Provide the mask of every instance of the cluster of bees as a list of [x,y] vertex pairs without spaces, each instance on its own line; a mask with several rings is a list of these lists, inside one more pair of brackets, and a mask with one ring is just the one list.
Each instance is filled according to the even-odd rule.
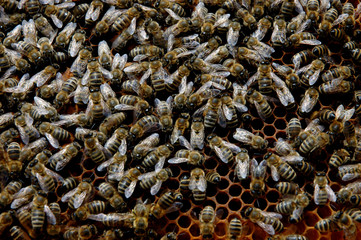
[[[344,239],[356,239],[357,225],[361,220],[361,164],[361,130],[356,120],[361,114],[361,92],[358,82],[361,58],[361,31],[357,20],[361,12],[361,4],[343,3],[339,0],[202,0],[95,0],[91,1],[33,0],[0,0],[0,101],[1,107],[0,132],[0,236],[26,240],[38,238],[51,239],[188,239],[178,229],[165,233],[156,222],[174,212],[180,211],[186,202],[203,206],[196,219],[201,237],[208,239],[215,238],[219,212],[216,205],[206,205],[208,184],[216,187],[224,178],[216,169],[206,170],[207,161],[215,160],[234,174],[233,185],[251,181],[248,188],[252,199],[264,198],[268,188],[274,188],[282,195],[272,212],[260,206],[248,206],[237,212],[238,217],[228,219],[225,238],[235,240],[246,236],[245,222],[255,223],[274,240],[306,240],[309,236],[297,234],[284,235],[284,222],[299,223],[310,205],[324,206],[329,204],[335,212],[316,223],[314,228],[320,232],[343,231]],[[251,130],[257,118],[266,123],[274,122],[274,108],[284,108],[288,122],[285,138],[266,138],[267,132]],[[71,176],[74,164],[84,166],[90,163],[92,175]],[[329,174],[337,172],[338,180],[346,182],[337,192],[329,186]],[[176,179],[180,183],[175,190],[166,186],[180,168],[183,174]],[[305,177],[312,179],[312,190],[299,185],[299,180]],[[327,172],[320,158],[327,154]],[[104,177],[94,183],[94,175]],[[322,101],[330,102],[330,106],[321,105]]]

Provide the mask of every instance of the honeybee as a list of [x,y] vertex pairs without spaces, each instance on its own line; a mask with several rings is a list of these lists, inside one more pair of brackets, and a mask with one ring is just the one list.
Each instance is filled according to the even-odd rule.
[[171,137],[170,139],[172,144],[176,143],[178,140],[180,136],[184,135],[185,130],[189,128],[189,119],[190,117],[188,113],[182,113],[178,119],[176,121],[174,125],[174,128],[172,132]]
[[243,8],[239,8],[236,13],[236,17],[237,17],[243,20],[243,25],[251,30],[254,30],[257,26],[257,21],[253,15],[247,10]]
[[306,90],[305,94],[301,100],[300,104],[299,113],[302,115],[306,115],[309,113],[310,113],[317,103],[319,98],[319,93],[316,88],[311,87]]
[[21,227],[17,226],[13,226],[9,231],[11,236],[12,236],[12,238],[17,240],[18,239],[30,240],[31,239],[27,233],[27,232],[24,231]]
[[123,199],[120,195],[112,185],[106,182],[104,182],[99,185],[99,194],[103,197],[108,200],[110,204],[115,210],[119,210],[121,211],[125,209],[126,205],[126,204]]
[[137,168],[132,168],[128,170],[124,173],[124,175],[119,182],[118,187],[118,191],[120,194],[124,194],[126,198],[129,198],[133,193],[135,189],[138,178],[142,173],[139,167]]
[[308,50],[303,50],[293,55],[291,60],[294,65],[295,72],[296,71],[297,71],[301,65],[312,61],[314,59],[314,55],[313,55],[312,51]]
[[70,69],[70,71],[77,74],[78,75],[82,76],[84,73],[86,69],[88,62],[89,58],[90,60],[92,56],[92,50],[88,47],[84,47],[84,48],[80,50]]
[[131,21],[134,17],[137,18],[139,17],[141,12],[139,11],[142,9],[138,10],[138,5],[134,5],[134,6],[130,8],[124,13],[119,16],[114,22],[111,26],[111,31],[114,32],[120,32],[126,28],[130,26]]
[[55,236],[60,234],[61,228],[59,222],[60,224],[60,219],[61,209],[59,204],[55,202],[54,203],[50,203],[49,206],[50,209],[53,213],[55,217],[56,221],[56,223],[54,224],[48,224],[47,227],[47,233],[52,236]]
[[[202,59],[194,57],[192,57],[189,62],[191,64],[188,66],[192,67],[193,70],[196,70],[200,71],[205,74],[209,74],[218,75],[225,77],[229,75],[229,72],[224,72],[216,73],[216,71],[227,71],[227,68],[224,66],[220,64],[215,64],[209,63]],[[242,56],[245,58],[247,58],[247,53],[243,53],[245,52],[239,54],[243,55],[238,58],[242,58]]]
[[146,168],[150,168],[154,166],[155,166],[155,170],[158,171],[162,169],[165,161],[170,155],[174,149],[172,145],[168,143],[163,145],[158,146],[155,150],[151,151],[143,160],[141,164],[142,167]]
[[5,187],[3,191],[1,191],[0,196],[0,207],[2,208],[6,207],[11,204],[11,203],[14,199],[14,195],[19,192],[22,186],[21,182],[15,181],[10,181]]
[[[21,54],[27,57],[30,62],[36,64],[40,64],[42,61],[42,57],[40,51],[35,47],[36,45],[34,46],[30,43],[24,41],[20,41],[11,44],[12,48],[13,48]],[[7,69],[7,64],[9,64],[9,60],[8,57],[3,57],[2,62],[2,68]],[[8,53],[10,52],[5,49],[3,50]]]
[[173,99],[170,95],[170,97],[168,97],[166,101],[160,101],[160,100],[156,98],[155,101],[156,112],[160,118],[160,123],[162,126],[162,131],[167,132],[167,131],[171,131],[173,127],[172,110],[172,103]]
[[203,149],[204,143],[204,136],[205,138],[204,130],[204,126],[203,122],[201,118],[193,118],[191,126],[191,133],[190,140],[190,144],[194,150],[195,149],[197,148],[199,149]]
[[213,237],[215,227],[215,223],[216,215],[215,210],[210,206],[206,206],[200,213],[199,218],[200,226],[200,232],[203,238],[209,239]]
[[337,149],[339,150],[334,150],[334,151],[329,160],[329,165],[332,167],[340,167],[338,166],[342,165],[350,160],[350,154],[347,150],[343,149]]
[[98,21],[95,27],[92,31],[94,34],[94,35],[99,37],[100,36],[107,33],[109,30],[110,26],[114,23],[116,19],[121,16],[122,13],[124,13],[124,10],[121,10],[117,9],[113,6],[111,6],[104,15],[100,21]]
[[322,205],[326,204],[328,199],[333,202],[335,202],[337,198],[336,199],[336,195],[334,192],[328,184],[328,181],[324,172],[316,172],[316,175],[314,181],[315,190],[314,193],[314,200],[317,205]]
[[303,192],[300,192],[292,198],[291,199],[287,199],[277,204],[275,209],[278,213],[290,215],[290,221],[291,223],[295,223],[299,222],[302,218],[302,214],[304,209],[308,206],[310,202],[309,198],[307,194]]
[[121,155],[125,155],[125,154],[127,150],[127,144],[126,139],[128,134],[128,130],[124,127],[121,127],[114,131],[114,132],[111,138],[108,139],[104,146],[104,148],[108,151],[113,155],[114,154],[115,154],[118,150]]
[[146,205],[142,202],[138,202],[132,211],[132,215],[134,216],[134,219],[133,223],[134,233],[138,236],[144,236],[148,227],[148,222],[149,212],[150,208],[149,205]]
[[104,201],[96,200],[94,201],[89,202],[82,206],[77,209],[76,210],[71,216],[72,219],[78,221],[83,221],[87,219],[89,215],[94,214],[98,214],[104,212],[106,208],[106,205]]
[[90,157],[90,158],[93,162],[97,164],[105,162],[106,160],[110,155],[100,143],[96,136],[92,135],[94,136],[85,136],[84,143],[85,148],[84,151],[84,155]]
[[358,5],[356,11],[352,3],[344,3],[342,9],[342,14],[344,14],[347,16],[344,23],[345,30],[349,32],[353,30],[355,26],[355,18],[356,20],[359,16],[361,12],[360,8]]
[[62,28],[64,24],[74,21],[74,17],[71,12],[64,8],[71,8],[75,6],[76,4],[71,2],[67,2],[60,5],[49,5],[45,8],[44,13],[46,16],[51,18],[55,26],[59,28]]
[[269,16],[265,16],[258,21],[257,26],[257,30],[251,34],[251,37],[253,37],[260,41],[266,36],[267,32],[271,29],[272,25],[272,18]]
[[212,97],[208,100],[207,104],[202,107],[196,111],[193,115],[193,117],[200,117],[202,113],[204,117],[204,127],[207,128],[214,128],[217,122],[223,128],[227,127],[226,126],[226,118],[222,110],[222,102],[221,98],[217,96],[218,97]]
[[350,77],[354,74],[354,68],[350,66],[338,66],[340,67],[333,68],[325,72],[321,75],[321,80],[322,78],[323,82],[331,81],[334,79],[339,78],[346,79]]
[[[347,184],[347,185],[341,188],[337,194],[337,203],[339,203],[343,204],[347,202],[350,202],[355,203],[354,200],[355,197],[352,196],[354,196],[357,194],[357,195],[361,193],[361,182],[359,181],[355,181],[355,182]],[[352,197],[354,198],[352,200],[351,199]]]
[[258,165],[258,162],[254,159],[252,159],[250,164],[251,164],[250,168],[251,176],[251,185],[250,183],[251,194],[255,197],[259,197],[263,195],[265,191],[265,178],[267,166],[267,162],[263,159]]
[[84,239],[89,239],[97,234],[97,228],[95,225],[91,224],[92,225],[84,225],[77,227],[73,227],[64,232],[63,237],[63,238],[67,240]]
[[202,169],[198,168],[196,168],[191,171],[191,175],[190,177],[187,185],[190,191],[191,190],[192,191],[194,200],[197,202],[202,201],[205,199],[205,193],[207,186],[207,182],[205,177],[205,173]]
[[178,201],[181,201],[183,198],[182,194],[178,192],[168,191],[161,195],[157,201],[157,202],[152,204],[150,210],[150,216],[157,218],[155,219],[159,219],[162,217],[166,214],[180,208],[183,205]]
[[107,178],[109,182],[119,181],[124,174],[125,161],[126,162],[127,161],[127,157],[118,151],[108,160],[100,164],[97,168],[98,171],[102,171],[106,168],[108,168],[108,173]]
[[172,173],[169,167],[164,169],[156,169],[155,171],[146,173],[139,176],[138,178],[140,181],[140,187],[145,190],[150,188],[150,192],[152,195],[156,195],[159,191],[161,187],[163,182],[164,182],[169,179],[168,178],[172,176]]
[[64,202],[68,202],[68,206],[72,209],[76,209],[80,207],[83,203],[87,202],[91,196],[93,192],[93,186],[88,182],[88,179],[85,179],[75,188],[64,195],[62,196],[61,201]]
[[313,60],[312,63],[298,70],[297,69],[297,74],[302,73],[304,73],[303,74],[300,80],[301,84],[306,87],[314,85],[318,79],[319,76],[321,72],[324,69],[325,65],[321,60]]
[[[41,138],[37,140],[28,144],[29,145],[24,146],[21,152],[20,151],[19,161],[24,162],[26,162],[33,158],[34,156],[47,147],[48,143],[46,139],[47,138]],[[17,131],[14,130],[16,129],[12,129],[16,132],[13,132],[13,134],[18,134]],[[3,139],[1,140],[7,142],[3,140]],[[1,135],[0,138],[1,139]]]
[[159,143],[159,135],[158,133],[154,133],[152,134],[137,144],[134,148],[132,152],[132,157],[136,160],[140,160]]
[[300,156],[298,152],[294,150],[291,144],[281,138],[280,137],[274,145],[274,149],[276,152],[276,153],[280,155],[282,160],[284,160],[292,164],[292,163],[296,163],[304,160],[304,158]]
[[181,145],[187,148],[188,149],[182,149],[178,151],[177,152],[174,157],[175,158],[168,159],[168,163],[174,164],[186,162],[189,164],[196,165],[201,165],[204,161],[204,156],[199,152],[193,149],[192,145],[188,141],[187,139],[180,135],[179,140]]
[[119,100],[119,104],[114,107],[117,110],[123,111],[126,110],[133,110],[134,112],[135,118],[137,119],[141,114],[148,115],[152,112],[152,108],[147,101],[137,96],[131,95],[123,95]]
[[247,47],[254,50],[261,56],[264,58],[270,58],[272,53],[276,52],[275,51],[272,47],[260,41],[257,38],[251,37],[244,39]]
[[207,136],[207,141],[208,141],[211,148],[216,154],[220,159],[222,162],[227,163],[233,161],[234,158],[233,153],[238,154],[241,150],[241,148],[240,148],[234,144],[228,142],[222,139],[216,135],[215,134],[211,134]]
[[276,182],[275,188],[281,193],[285,195],[288,194],[294,194],[294,195],[298,194],[299,190],[299,185],[295,183],[287,182],[278,182],[277,184]]
[[13,200],[11,203],[10,208],[12,209],[16,209],[30,202],[35,194],[36,194],[37,190],[33,185],[29,185],[29,186],[21,188],[17,193],[13,194]]
[[273,235],[277,232],[281,232],[284,228],[282,222],[278,219],[282,219],[282,215],[278,214],[279,213],[261,211],[260,209],[252,207],[248,207],[245,211],[244,216],[248,219],[254,223],[257,223],[262,229],[268,233],[268,234]]
[[79,51],[82,47],[85,41],[85,31],[81,29],[79,29],[75,31],[74,35],[73,35],[69,45],[68,51],[70,56],[72,57],[76,57]]
[[349,92],[354,89],[354,85],[352,82],[343,80],[341,78],[337,78],[332,80],[321,84],[318,88],[321,94],[345,94]]
[[56,186],[56,181],[53,180],[56,180],[61,182],[65,180],[58,174],[45,167],[44,164],[35,159],[29,163],[29,167],[31,170],[31,174],[35,177],[36,177],[41,188],[45,193],[52,192],[55,190]]
[[33,119],[27,114],[23,114],[21,115],[16,117],[14,121],[16,127],[17,127],[20,134],[21,140],[22,138],[23,143],[28,144],[29,144],[29,142],[34,140],[40,137],[40,134],[32,124],[33,124]]
[[329,127],[330,131],[337,134],[343,131],[344,127],[344,122],[350,120],[352,117],[355,111],[355,109],[353,108],[346,110],[345,110],[343,105],[342,104],[337,107],[335,115],[335,118]]
[[284,46],[287,40],[286,35],[287,28],[286,22],[283,18],[282,16],[276,16],[275,20],[273,23],[273,31],[271,37],[272,46],[278,47],[280,46]]
[[136,30],[136,18],[133,18],[128,28],[121,33],[113,42],[111,48],[115,50],[116,52],[120,52],[126,45],[128,41],[132,38]]
[[232,240],[236,240],[240,239],[240,236],[242,236],[244,229],[240,220],[236,217],[234,218],[230,219],[232,220],[228,223],[228,238],[226,239]]
[[288,88],[292,90],[293,90],[299,87],[300,85],[300,80],[298,76],[293,69],[285,65],[281,65],[277,63],[273,62],[272,65],[280,74],[286,78],[285,82],[286,82]]
[[74,142],[67,145],[61,150],[53,155],[49,158],[49,162],[51,167],[58,171],[62,170],[74,157],[76,157],[81,147],[78,142]]
[[263,158],[267,160],[267,164],[271,169],[272,177],[274,181],[279,181],[280,174],[283,178],[292,181],[296,178],[296,173],[293,169],[287,162],[283,160],[278,155],[271,153],[269,153],[264,156],[265,157]]
[[42,228],[44,223],[45,217],[46,214],[47,218],[47,219],[49,223],[54,225],[56,223],[56,219],[55,216],[48,206],[48,202],[47,195],[43,192],[39,191],[34,197],[31,204],[31,220],[32,226],[35,232],[39,232]]
[[237,128],[235,133],[233,135],[234,139],[250,146],[255,149],[259,149],[261,150],[266,148],[268,144],[268,141],[263,139],[262,137],[255,135],[252,133],[246,130],[241,128]]
[[359,177],[361,174],[361,164],[349,164],[351,165],[346,165],[338,167],[338,174],[344,182],[345,181],[349,181]]
[[[248,71],[244,67],[244,66],[239,63],[234,59],[228,59],[223,62],[223,64],[226,68],[227,66],[227,71],[229,71],[231,75],[237,79],[237,80],[241,80],[243,81],[247,79],[248,79],[249,75]],[[233,83],[236,84],[238,83]]]
[[50,84],[44,85],[40,88],[39,95],[41,97],[47,99],[49,99],[55,96],[60,90],[61,92],[62,86],[64,81],[62,77],[62,74],[58,72],[56,75],[56,77]]
[[102,214],[104,213],[96,214],[92,214],[88,216],[88,220],[89,219],[102,222],[105,226],[112,227],[126,227],[130,228],[133,227],[133,223],[135,218],[133,213],[131,212],[129,213],[116,213]]
[[[31,106],[31,107],[28,112],[29,112],[31,117],[36,120],[40,120],[43,116],[45,119],[53,121],[58,119],[58,115],[57,111],[50,103],[39,97],[35,96],[34,98],[34,102],[36,106]],[[27,106],[25,105],[24,104],[21,110],[22,111],[25,113],[27,112]],[[25,109],[25,111],[22,110]]]
[[91,92],[89,97],[90,99],[85,113],[88,118],[93,122],[97,122],[111,114],[111,110],[110,110],[108,105],[106,104],[102,95],[100,91],[93,91],[95,92]]
[[272,237],[270,237],[266,240],[307,240],[309,239],[305,236],[297,234],[290,234],[288,235],[275,235]]
[[54,148],[60,148],[59,141],[63,141],[71,138],[71,134],[67,131],[57,126],[52,125],[52,124],[47,122],[43,122],[39,127],[39,132],[44,135],[45,135],[49,142]]
[[357,228],[351,216],[345,212],[341,211],[338,211],[332,215],[328,218],[324,219],[322,219],[316,223],[315,228],[321,232],[331,231],[331,232],[335,231],[344,230],[344,234],[346,239],[356,239],[356,234]]
[[254,104],[259,115],[262,120],[264,120],[272,116],[272,110],[268,102],[263,95],[259,92],[253,89],[249,89],[247,93],[247,98],[250,103]]
[[320,24],[319,23],[319,28],[317,32],[322,36],[327,36],[330,32],[331,28],[345,21],[348,17],[348,15],[344,13],[340,15],[338,15],[338,13],[336,9],[334,8],[330,8],[325,14],[324,12],[323,18]]
[[115,113],[110,115],[103,120],[99,127],[100,132],[104,134],[104,135],[108,135],[114,128],[120,126],[121,123],[125,120],[126,116],[127,115],[121,112],[119,113]]
[[164,50],[154,45],[141,45],[132,49],[129,54],[133,59],[135,61],[140,61],[146,59],[147,57],[150,58],[155,58],[160,56],[164,54]]
[[65,190],[65,191],[69,191],[75,188],[79,183],[77,179],[73,177],[69,177],[63,180],[62,184],[61,188]]
[[177,236],[176,233],[172,232],[168,233],[167,233],[160,239],[163,240],[176,240]]
[[49,39],[54,39],[56,35],[57,32],[55,31],[48,21],[44,16],[40,14],[37,14],[33,17],[36,29]]

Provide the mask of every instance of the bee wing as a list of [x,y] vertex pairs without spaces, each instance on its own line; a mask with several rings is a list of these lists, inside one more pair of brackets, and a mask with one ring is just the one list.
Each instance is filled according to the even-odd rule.
[[45,181],[44,176],[42,176],[38,173],[36,173],[36,177],[40,186],[40,187],[44,192],[48,193],[49,191],[49,189],[45,183]]
[[218,18],[214,24],[214,27],[217,27],[227,22],[230,17],[230,14],[224,14]]
[[120,146],[119,146],[118,150],[121,155],[125,155],[127,151],[127,144],[126,139],[122,139],[121,142]]
[[43,108],[50,108],[53,106],[50,103],[39,97],[35,96],[34,98],[34,102],[38,107]]
[[240,112],[246,112],[248,111],[248,107],[247,106],[237,102],[233,102],[234,105],[236,109]]
[[60,148],[60,145],[57,139],[52,136],[51,134],[47,133],[45,133],[45,135],[49,142],[53,147],[57,149]]
[[107,215],[103,213],[99,213],[101,214],[90,214],[88,217],[88,219],[96,221],[104,221],[107,217]]
[[29,200],[29,198],[25,196],[23,197],[14,199],[11,204],[10,207],[12,209],[16,209],[22,206],[28,202]]
[[162,185],[162,181],[158,180],[157,180],[155,184],[152,186],[150,191],[152,195],[156,195],[159,191]]
[[160,171],[163,167],[166,159],[167,158],[163,156],[162,158],[161,156],[155,166],[155,170],[156,172]]
[[356,8],[354,14],[355,19],[358,18],[361,12],[361,4],[359,3]]
[[107,100],[111,98],[116,97],[116,93],[114,91],[109,85],[108,83],[105,83],[100,86],[100,88],[101,92],[105,100]]
[[220,159],[221,160],[225,163],[228,163],[228,160],[227,155],[224,155],[222,149],[216,146],[214,146],[214,150],[217,155]]
[[237,128],[235,133],[234,133],[233,137],[237,140],[244,143],[248,143],[252,140],[253,136],[254,135],[250,132],[246,130],[241,128]]
[[276,88],[275,90],[278,97],[282,105],[287,106],[288,106],[289,102],[289,100],[286,94],[284,94],[284,93],[280,88]]
[[6,113],[1,115],[0,118],[0,125],[2,125],[12,120],[13,118],[13,113],[9,112],[11,113]]
[[[5,73],[1,76],[0,81],[1,81],[8,78],[13,75],[16,71],[16,67],[14,66],[11,67],[5,71]],[[15,56],[19,55],[18,54],[17,51],[14,55]],[[15,64],[14,62],[11,63]],[[21,55],[20,56],[21,58]],[[11,61],[11,58],[10,59]],[[4,90],[5,92],[5,89]]]
[[168,38],[167,47],[167,52],[170,52],[173,48],[173,46],[175,42],[175,38],[174,34],[170,34]]
[[246,161],[238,161],[236,167],[237,172],[238,172],[241,177],[242,178],[238,180],[246,179],[248,177],[249,171],[249,167],[250,163],[249,159]]
[[331,4],[330,5],[330,0],[320,0],[320,13],[324,13],[326,10],[330,8]]
[[63,182],[64,180],[62,176],[51,170],[47,168],[45,168],[45,172],[50,176],[52,177],[59,182]]
[[23,26],[22,31],[23,29],[24,41],[31,43],[35,46],[36,46],[37,40],[37,31],[33,19],[28,20],[30,21],[23,20],[22,24]]
[[313,75],[309,78],[309,83],[311,86],[315,84],[318,79],[319,75],[321,71],[320,69],[318,70],[316,70]]
[[[95,7],[93,4],[91,4],[87,12],[86,11],[85,20],[89,20],[92,19],[94,21],[97,19],[93,19],[93,13],[94,15],[95,13],[95,11],[100,9],[96,8]],[[98,11],[98,14],[94,16],[94,18],[95,18],[99,17],[100,11]]]
[[114,107],[115,109],[120,111],[131,110],[136,110],[136,108],[134,106],[125,104],[119,104]]
[[87,193],[88,192],[84,191],[79,194],[77,194],[74,198],[74,208],[76,209],[80,207],[84,201],[87,195]]
[[122,180],[121,179],[124,175],[124,167],[125,163],[123,162],[120,164],[119,164],[117,172],[115,172],[111,174],[108,173],[108,180],[118,181]]
[[129,187],[125,189],[125,197],[128,198],[132,195],[135,189],[137,181],[135,180],[133,180],[129,186]]
[[246,83],[245,85],[247,88],[255,83],[258,78],[259,74],[259,71],[258,71],[253,75],[252,75]]
[[65,2],[55,5],[57,8],[64,9],[68,9],[68,10],[72,8],[77,4],[74,2],[66,1],[68,2]]
[[295,10],[298,11],[296,12],[300,14],[304,13],[304,10],[302,5],[298,0],[294,0],[295,4]]
[[157,145],[159,141],[158,138],[159,140],[159,135],[158,133],[155,133],[151,134],[151,135],[140,142],[139,143],[138,145],[150,146],[149,147]]
[[23,127],[17,126],[19,131],[20,136],[23,143],[26,145],[29,143],[29,137],[26,133]]
[[110,165],[114,162],[114,158],[110,158],[110,159],[102,163],[97,167],[97,171],[101,171],[100,172],[105,170],[105,169],[109,167],[109,165]]
[[206,179],[203,177],[202,177],[197,181],[196,186],[200,191],[204,192],[206,191],[207,183]]
[[304,208],[302,207],[297,207],[297,209],[296,207],[292,213],[292,215],[293,217],[298,219],[301,218]]
[[262,160],[258,166],[256,167],[255,171],[255,175],[256,177],[265,178],[266,174],[267,166],[267,162],[266,160]]
[[82,45],[82,41],[75,41],[77,40],[73,37],[70,43],[69,42],[68,52],[69,50],[69,55],[72,57],[78,56],[77,55]]
[[149,68],[144,74],[141,78],[139,82],[141,84],[143,84],[150,76],[152,72],[151,68]]
[[180,136],[179,139],[178,137],[180,145],[188,149],[189,150],[193,150],[193,149],[190,143],[184,136]]
[[332,26],[335,26],[342,23],[343,22],[348,18],[348,14],[340,14],[336,20],[332,23]]
[[227,123],[226,122],[226,117],[225,117],[221,108],[218,108],[218,119],[217,121],[219,125],[223,128],[226,128]]
[[277,180],[278,182],[280,177],[276,167],[274,166],[270,166],[272,179],[277,182]]
[[282,215],[278,213],[274,212],[261,211],[261,212],[264,216],[280,219],[282,219]]
[[348,173],[342,176],[342,178],[343,181],[349,181],[359,177],[361,175],[358,173],[353,173],[355,174],[349,173]]
[[[191,133],[190,142],[193,148],[199,147],[197,148],[202,149],[203,149],[204,144],[203,141],[204,143],[204,138],[205,136],[204,131],[199,131],[198,133],[192,130]],[[196,144],[197,143],[199,144]]]
[[173,157],[175,158],[168,159],[168,163],[173,164],[184,163],[189,161],[188,158],[181,158]]
[[61,28],[63,27],[63,22],[59,19],[58,19],[56,15],[52,14],[51,13],[50,17],[52,20],[55,26],[60,29]]
[[47,222],[51,224],[51,225],[55,225],[56,223],[56,218],[54,214],[51,210],[48,205],[44,205],[44,211],[47,217]]
[[234,144],[226,141],[222,139],[222,143],[227,147],[234,153],[239,153],[241,150],[241,148]]
[[115,70],[113,69],[117,68],[121,70],[123,70],[127,62],[128,56],[127,54],[123,54],[121,57],[118,52],[114,57],[112,65],[112,68],[110,69]]
[[318,45],[322,44],[322,42],[318,40],[312,39],[310,40],[304,40],[300,41],[300,44],[311,45]]
[[318,184],[315,184],[314,191],[314,200],[316,205],[319,205],[319,196],[320,188]]
[[239,31],[235,31],[232,27],[230,27],[227,33],[227,43],[231,46],[236,46],[239,36]]
[[75,188],[71,190],[67,193],[64,195],[63,196],[61,199],[62,202],[68,202],[73,195],[78,191],[78,187]]
[[173,19],[180,21],[178,20],[182,20],[182,18],[175,13],[175,12],[168,8],[163,9],[173,18],[175,18]]
[[257,221],[257,224],[266,232],[271,235],[274,235],[275,233],[274,227],[271,225],[263,223],[265,222]]
[[301,156],[297,155],[290,155],[286,156],[282,156],[281,159],[288,162],[292,163],[296,163],[304,160],[305,159]]
[[336,196],[336,195],[329,185],[327,183],[326,187],[327,195],[329,200],[333,202],[336,202],[337,197]]

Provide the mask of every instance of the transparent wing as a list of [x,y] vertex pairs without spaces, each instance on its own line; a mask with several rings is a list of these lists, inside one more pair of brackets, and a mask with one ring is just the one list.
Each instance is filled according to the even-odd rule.
[[44,211],[47,217],[47,222],[51,224],[51,225],[55,225],[56,223],[56,218],[54,214],[51,210],[48,205],[44,205]]
[[280,177],[276,167],[274,166],[270,166],[272,179],[277,182],[277,180],[278,182]]
[[314,194],[314,200],[316,205],[319,205],[319,198],[320,188],[318,184],[315,185]]
[[155,184],[155,185],[152,186],[150,191],[152,195],[156,195],[159,191],[162,185],[162,181],[158,180],[157,181]]
[[326,185],[326,189],[328,198],[331,202],[336,202],[337,197],[336,196],[336,195],[329,185]]
[[257,224],[266,232],[271,235],[274,235],[275,233],[275,231],[272,225],[267,224],[263,223],[265,222],[257,221]]
[[228,158],[226,154],[222,151],[222,149],[216,146],[214,146],[214,150],[217,155],[220,159],[221,160],[225,163],[228,163]]
[[53,14],[51,15],[50,16],[54,24],[57,28],[61,28],[63,27],[63,23],[62,21],[58,19],[56,15]]
[[189,161],[188,158],[179,158],[175,157],[175,158],[168,159],[168,163],[173,164],[184,163]]
[[76,209],[80,207],[84,201],[87,195],[87,193],[88,192],[84,191],[79,194],[77,194],[74,198],[74,208]]
[[190,143],[184,136],[180,136],[179,139],[178,137],[180,145],[188,149],[189,150],[193,150],[193,149]]
[[137,181],[135,179],[134,182],[133,180],[127,189],[126,187],[125,193],[125,197],[128,198],[132,195],[135,189]]
[[70,191],[64,195],[61,199],[62,202],[68,202],[72,196],[76,193],[77,193],[78,189],[78,188],[79,187],[75,188]]
[[60,148],[60,145],[57,139],[52,136],[51,134],[47,133],[45,133],[45,135],[49,142],[53,147],[57,149]]

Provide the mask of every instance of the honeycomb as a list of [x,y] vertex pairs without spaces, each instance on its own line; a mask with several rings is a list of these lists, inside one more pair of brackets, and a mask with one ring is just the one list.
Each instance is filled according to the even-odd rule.
[[[216,223],[214,239],[226,239],[228,224],[232,218],[236,217],[241,219],[245,229],[242,239],[265,239],[269,236],[257,225],[241,218],[241,214],[247,207],[254,206],[265,211],[274,211],[277,203],[282,199],[282,195],[275,189],[275,185],[268,168],[266,180],[267,184],[264,196],[254,199],[250,192],[250,178],[240,182],[234,175],[234,171],[231,164],[222,163],[214,154],[208,146],[203,151],[206,160],[203,166],[205,171],[216,170],[221,176],[221,182],[216,185],[208,184],[206,201],[196,204],[192,199],[191,195],[184,194],[183,205],[180,210],[167,214],[159,220],[150,222],[150,227],[161,236],[168,232],[175,232],[180,240],[192,239],[196,240],[201,239],[198,217],[201,210],[206,206],[211,205],[218,213]],[[286,130],[288,121],[295,117],[300,119],[303,128],[307,125],[305,119],[298,114],[298,106],[294,110],[289,110],[275,102],[271,102],[272,112],[272,117],[264,121],[258,117],[258,113],[254,107],[250,107],[250,113],[253,121],[242,127],[265,138],[269,143],[269,148],[280,138],[286,139]],[[314,228],[315,224],[320,220],[330,216],[343,207],[335,203],[328,202],[323,208],[315,205],[314,201],[310,201],[309,207],[305,208],[303,220],[296,224],[290,224],[285,216],[282,220],[285,230],[280,234],[302,234],[311,240],[342,239],[344,232],[321,233]],[[91,178],[93,186],[99,186],[106,178],[106,172],[95,171],[96,165],[88,158],[82,159],[82,152],[61,173],[63,177],[74,176],[78,181]],[[326,170],[331,188],[336,192],[344,185],[337,175],[337,169],[330,169],[327,162],[334,150],[325,148],[318,157],[309,159],[317,171]],[[71,219],[70,215],[73,211],[60,199],[64,192],[58,185],[54,193],[48,193],[48,202],[58,202],[62,210],[62,225],[64,229],[79,224]],[[174,190],[179,190],[179,179],[190,172],[191,168],[188,164],[170,165],[173,176],[163,184],[160,194],[167,189]],[[326,65],[325,71],[337,65],[353,64],[351,57],[344,55],[341,50],[343,45],[332,41],[329,46],[334,63]],[[345,106],[351,105],[352,96],[345,96],[341,99],[330,98],[329,96],[320,95],[320,99],[314,109],[327,108],[335,109],[341,102]],[[298,47],[292,52],[278,49],[273,55],[272,61],[282,64],[290,64],[293,54],[306,48]],[[144,194],[137,185],[135,192],[127,202],[130,209],[136,204],[136,200],[140,198],[144,201],[156,202],[160,195],[152,196],[148,193]],[[233,131],[225,130],[217,126],[215,133],[223,139],[232,143],[239,143],[231,137]],[[313,193],[313,181],[298,176],[296,182],[308,192]],[[99,239],[105,227],[100,223],[88,220],[81,223],[82,224],[96,224],[99,234],[93,239]],[[76,105],[67,107],[64,111],[68,113],[84,111],[85,108]],[[250,152],[250,156],[255,158],[258,162],[263,159],[264,152]],[[92,46],[96,48],[97,40],[88,39]],[[296,102],[300,102],[302,94],[295,94]],[[69,69],[63,75],[65,80],[69,77]],[[128,160],[127,165],[133,167],[136,163]],[[361,231],[357,232],[357,239],[361,239]],[[360,89],[358,78],[356,84],[356,89]],[[96,194],[94,199],[104,200]],[[39,239],[51,239],[47,236],[43,236]],[[360,23],[358,19],[356,28],[360,28]],[[360,70],[359,66],[355,64],[355,69]],[[180,149],[178,145],[173,152]],[[355,123],[359,121],[356,119],[351,120]],[[352,2],[356,6],[358,2]],[[190,136],[187,132],[186,137]],[[5,235],[3,239],[9,236]]]

